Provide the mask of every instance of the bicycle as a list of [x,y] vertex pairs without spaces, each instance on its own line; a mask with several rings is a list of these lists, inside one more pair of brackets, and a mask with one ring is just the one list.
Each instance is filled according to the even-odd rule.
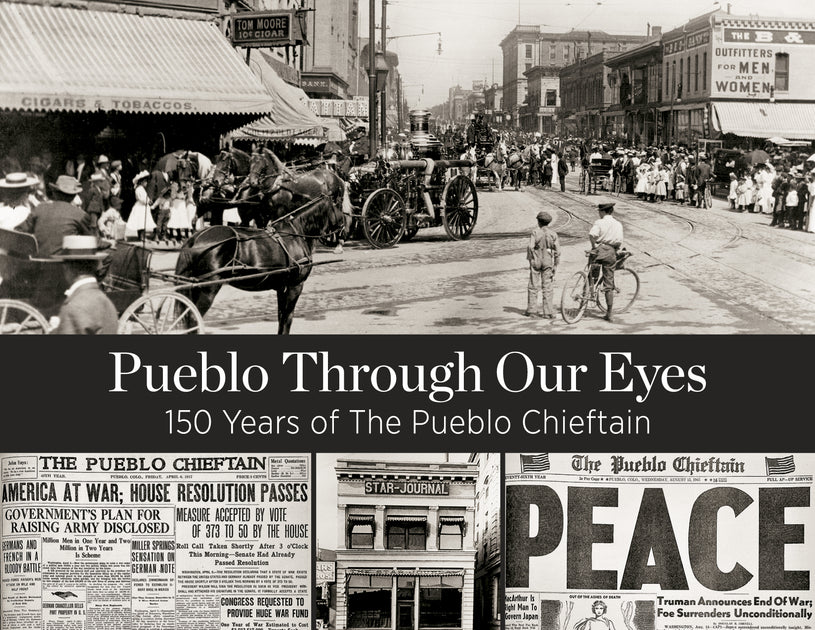
[[[595,262],[590,262],[590,257],[584,270],[575,273],[564,287],[561,299],[561,314],[565,322],[569,324],[576,323],[582,318],[590,303],[595,303],[603,316],[608,311],[605,301],[605,292],[602,288],[603,281],[602,264]],[[635,271],[625,266],[625,262],[633,254],[626,250],[621,250],[618,254],[617,260],[614,266],[614,289],[615,294],[613,306],[615,313],[624,313],[632,306],[638,295],[640,287],[640,278]],[[592,252],[586,252],[588,258]]]

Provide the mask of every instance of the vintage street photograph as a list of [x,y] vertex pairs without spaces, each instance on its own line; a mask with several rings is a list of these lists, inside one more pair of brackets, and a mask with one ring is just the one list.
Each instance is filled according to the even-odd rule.
[[384,629],[397,630],[418,630],[424,628],[467,630],[500,630],[503,605],[501,594],[501,455],[480,453],[372,453],[364,454],[317,454],[316,586],[318,627],[340,630]]
[[4,0],[0,10],[0,334],[690,334],[810,334],[815,332],[815,102],[815,7],[810,0],[570,1],[494,0]]

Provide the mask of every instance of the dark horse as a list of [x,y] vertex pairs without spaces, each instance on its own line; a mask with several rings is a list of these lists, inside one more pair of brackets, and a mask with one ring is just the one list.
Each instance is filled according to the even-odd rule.
[[[345,186],[340,178],[328,170],[320,169],[293,177],[281,172],[265,189],[264,204],[276,217],[268,230],[243,227],[212,226],[194,235],[180,249],[175,274],[204,281],[220,281],[207,286],[189,288],[189,296],[203,315],[209,310],[223,282],[247,291],[276,290],[278,295],[278,334],[289,334],[294,311],[305,282],[312,270],[312,259],[316,241],[324,235],[339,231],[344,224],[342,209]],[[256,277],[241,279],[251,274]]]
[[[204,205],[204,210],[210,212],[210,225],[221,225],[224,210],[228,207],[237,207],[241,220],[241,226],[248,227],[255,216],[257,202],[241,194],[243,183],[250,170],[251,162],[251,154],[236,148],[231,148],[220,152],[216,159],[210,175],[203,184],[200,196],[200,204]],[[260,223],[255,222],[258,227],[262,227]]]

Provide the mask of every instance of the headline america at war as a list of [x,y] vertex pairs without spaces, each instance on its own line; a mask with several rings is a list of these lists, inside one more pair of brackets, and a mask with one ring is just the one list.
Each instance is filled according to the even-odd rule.
[[[528,435],[650,435],[651,417],[631,410],[656,395],[699,394],[708,388],[705,364],[657,364],[641,362],[631,352],[597,351],[594,362],[547,363],[525,351],[509,350],[488,363],[469,360],[464,351],[454,351],[436,363],[350,363],[334,360],[328,351],[282,351],[278,365],[245,361],[238,351],[218,353],[198,351],[169,363],[165,356],[160,364],[145,360],[136,352],[110,352],[113,378],[107,389],[112,395],[133,392],[188,394],[273,394],[278,402],[285,393],[288,400],[301,400],[302,395],[329,395],[335,405],[342,395],[363,394],[397,394],[415,398],[429,405],[414,404],[411,413],[398,414],[378,409],[371,403],[326,409],[323,413],[306,417],[298,413],[261,413],[245,408],[248,398],[242,397],[243,408],[166,410],[171,434],[223,432],[229,435],[295,435],[299,433],[330,435],[349,432],[355,435],[505,435],[518,432]],[[575,413],[554,405],[510,412],[494,408],[441,411],[432,406],[453,402],[460,395],[468,395],[467,401],[492,399],[494,392],[506,397],[546,394],[566,396],[585,393],[614,394],[615,410],[591,408]]]

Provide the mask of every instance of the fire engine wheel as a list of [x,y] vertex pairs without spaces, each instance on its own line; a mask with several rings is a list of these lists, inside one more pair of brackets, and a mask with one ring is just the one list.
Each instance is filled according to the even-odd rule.
[[387,248],[396,245],[405,234],[407,222],[407,215],[403,199],[396,191],[386,188],[381,188],[373,192],[365,201],[362,211],[362,221],[365,237],[374,248]]
[[11,299],[0,299],[0,334],[4,335],[31,334],[49,334],[49,325],[44,316],[33,307],[24,302]]
[[476,189],[471,180],[465,176],[457,175],[450,180],[444,189],[442,197],[443,203],[443,212],[442,216],[444,228],[451,239],[460,240],[469,238],[475,226],[478,215],[478,201]]

